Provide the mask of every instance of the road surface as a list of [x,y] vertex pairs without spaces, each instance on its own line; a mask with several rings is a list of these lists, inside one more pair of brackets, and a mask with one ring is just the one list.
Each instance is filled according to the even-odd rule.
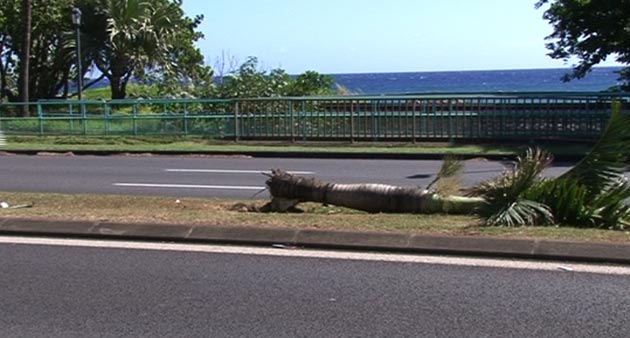
[[[148,195],[194,197],[250,198],[264,188],[266,178],[261,172],[277,168],[328,181],[340,183],[381,183],[405,186],[426,186],[435,176],[441,165],[441,161],[395,160],[288,159],[186,157],[153,156],[139,157],[111,156],[106,157],[88,156],[78,156],[74,157],[9,155],[0,157],[0,181],[3,191]],[[466,161],[464,184],[469,185],[497,175],[505,168],[506,163],[477,160]],[[567,169],[568,165],[560,165],[549,170],[549,174],[556,174]],[[264,197],[268,196],[263,193],[257,196]]]
[[468,265],[432,263],[427,265],[420,260],[392,261],[366,260],[356,256],[351,259],[288,256],[280,257],[251,253],[232,253],[110,248],[16,244],[6,240],[0,246],[0,336],[5,338],[142,337],[510,337],[630,337],[628,318],[630,311],[630,269],[622,267],[621,274],[575,272],[559,263],[555,269],[539,270],[534,262],[530,268],[511,268],[484,266],[482,261]]

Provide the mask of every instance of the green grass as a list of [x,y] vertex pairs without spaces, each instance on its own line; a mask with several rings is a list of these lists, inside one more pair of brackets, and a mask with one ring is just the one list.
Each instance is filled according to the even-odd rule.
[[[175,136],[147,136],[139,137],[117,136],[9,136],[5,150],[68,151],[94,150],[101,151],[130,152],[170,151],[177,152],[216,152],[263,151],[274,152],[278,151],[297,152],[340,152],[363,153],[403,153],[407,154],[422,153],[439,154],[447,152],[472,155],[495,154],[514,154],[523,150],[525,146],[513,145],[471,144],[423,143],[414,144],[404,143],[319,143],[315,142],[303,143],[275,142],[236,142],[214,140],[196,136],[179,137]],[[568,145],[556,144],[545,147],[553,153],[558,154],[584,154],[589,150],[589,145],[572,144]]]
[[543,227],[521,227],[517,228],[481,227],[476,217],[467,216],[391,214],[371,214],[333,206],[329,207],[313,203],[307,203],[299,205],[305,212],[300,214],[286,214],[245,212],[236,207],[239,203],[262,205],[265,201],[261,200],[238,201],[232,200],[183,198],[177,203],[175,198],[163,197],[146,197],[114,195],[21,193],[15,192],[0,192],[0,201],[7,201],[10,205],[33,204],[33,208],[17,209],[0,209],[0,217],[6,217],[28,219],[100,221],[159,224],[187,224],[205,226],[243,226],[370,231],[456,236],[478,236],[512,238],[531,238],[576,241],[630,243],[630,232],[590,229]]
[[[153,86],[129,84],[127,88],[127,93],[129,98],[138,97],[157,97],[157,89]],[[111,90],[109,86],[106,86],[98,88],[91,88],[84,91],[83,94],[84,99],[89,100],[107,100],[111,99]]]
[[82,96],[83,94],[83,99],[88,100],[107,100],[111,99],[111,90],[109,86],[105,86],[105,87],[86,89],[88,90],[83,91]]

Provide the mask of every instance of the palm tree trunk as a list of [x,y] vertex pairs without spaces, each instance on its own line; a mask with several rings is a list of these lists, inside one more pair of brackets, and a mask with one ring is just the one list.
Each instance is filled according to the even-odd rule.
[[[23,30],[22,43],[22,53],[20,63],[20,97],[22,102],[29,102],[29,85],[30,87],[29,78],[30,56],[31,34],[31,22],[32,18],[31,13],[31,0],[23,0],[22,3]],[[22,115],[27,118],[30,114],[28,104],[23,106]]]
[[[9,66],[5,66],[5,58],[0,58],[0,101],[1,101],[5,94],[5,90],[7,89],[7,67]],[[7,40],[7,36],[3,35],[2,39],[0,42],[0,56],[3,55]],[[8,59],[6,62],[8,63]]]
[[486,202],[481,198],[453,196],[443,196],[413,187],[402,187],[380,184],[341,184],[327,183],[312,179],[291,175],[280,170],[274,170],[266,183],[273,200],[264,207],[264,211],[284,212],[301,202],[316,202],[340,206],[373,213],[407,213],[426,214],[439,213],[462,214],[470,214]]

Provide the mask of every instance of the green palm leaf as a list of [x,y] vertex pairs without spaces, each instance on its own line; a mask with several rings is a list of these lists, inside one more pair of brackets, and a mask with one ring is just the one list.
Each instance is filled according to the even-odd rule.
[[630,185],[625,179],[610,187],[605,191],[597,195],[595,199],[591,202],[590,206],[593,211],[596,226],[601,228],[618,229],[622,230],[630,228],[630,207],[628,199],[630,198]]
[[502,204],[500,209],[496,210],[492,208],[488,210],[492,212],[487,218],[485,222],[486,225],[497,226],[513,226],[536,225],[542,222],[553,222],[553,215],[546,205],[534,201],[523,199],[519,199],[510,203]]
[[524,193],[524,198],[538,202],[548,206],[554,217],[555,222],[561,225],[570,225],[577,226],[594,227],[596,223],[595,218],[595,214],[592,208],[587,207],[587,202],[589,198],[588,192],[585,186],[566,179],[546,179],[534,185]]
[[547,205],[527,198],[527,193],[531,187],[541,182],[540,174],[552,162],[552,155],[542,150],[529,148],[523,156],[519,156],[514,168],[503,173],[503,175],[493,180],[483,182],[471,189],[469,195],[483,197],[486,203],[478,210],[478,214],[484,218],[487,225],[502,225],[506,226],[548,224],[554,222],[554,217]]
[[621,113],[621,104],[613,102],[611,118],[605,131],[590,153],[568,172],[554,179],[542,179],[538,176],[551,161],[551,157],[540,150],[529,150],[524,157],[519,157],[516,167],[495,180],[482,183],[472,189],[472,195],[482,196],[487,203],[478,211],[488,225],[498,225],[555,224],[588,227],[623,229],[630,227],[630,187],[623,173],[627,165],[627,154],[630,137],[630,114]]
[[623,176],[623,172],[627,165],[627,161],[630,137],[630,114],[621,112],[621,104],[617,102],[612,104],[612,112],[611,117],[605,132],[588,155],[569,171],[557,178],[557,180],[567,180],[580,183],[587,187],[589,195],[593,196],[619,181]]
[[533,187],[525,194],[526,198],[534,200],[549,206],[559,224],[583,227],[623,229],[629,227],[630,211],[628,204],[630,197],[630,187],[623,173],[626,167],[627,154],[630,137],[630,115],[621,112],[621,104],[613,103],[611,117],[605,132],[589,154],[569,171],[555,179],[545,181]]

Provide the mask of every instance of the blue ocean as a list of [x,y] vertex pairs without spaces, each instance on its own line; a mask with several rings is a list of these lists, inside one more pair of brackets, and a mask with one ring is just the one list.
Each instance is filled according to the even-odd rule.
[[562,76],[570,71],[570,69],[534,69],[512,70],[468,71],[425,72],[385,73],[330,74],[338,84],[348,89],[351,93],[370,95],[420,93],[437,92],[482,92],[549,91],[586,91],[590,92],[603,91],[618,84],[616,71],[621,68],[615,67],[601,67],[593,69],[585,78],[568,82],[562,82]]

